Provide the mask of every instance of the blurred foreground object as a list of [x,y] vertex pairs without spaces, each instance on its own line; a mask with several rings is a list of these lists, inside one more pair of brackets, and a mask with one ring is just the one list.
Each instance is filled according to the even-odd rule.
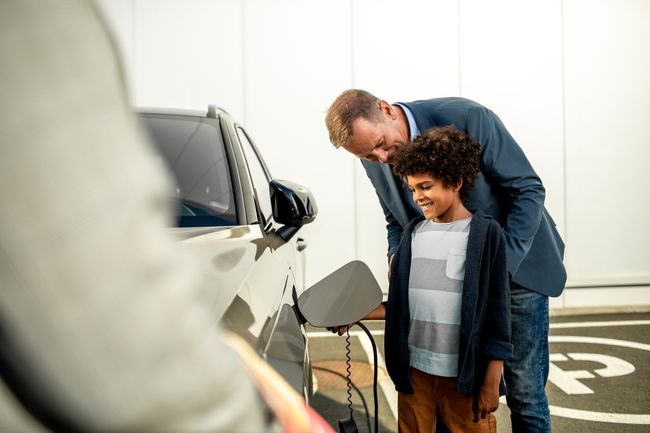
[[307,405],[297,392],[281,377],[277,371],[270,367],[268,363],[264,362],[247,343],[235,334],[227,334],[226,341],[240,356],[246,368],[256,384],[259,391],[273,412],[281,426],[284,433],[334,433],[330,425],[325,422],[323,418]]
[[0,226],[0,432],[44,432],[37,419],[54,431],[171,432],[260,432],[268,430],[265,407],[231,349],[224,344],[205,300],[212,289],[205,271],[166,231],[171,222],[167,191],[170,185],[159,163],[138,133],[125,90],[124,78],[112,44],[92,3],[78,0],[3,0],[0,4],[0,176],[2,208]]

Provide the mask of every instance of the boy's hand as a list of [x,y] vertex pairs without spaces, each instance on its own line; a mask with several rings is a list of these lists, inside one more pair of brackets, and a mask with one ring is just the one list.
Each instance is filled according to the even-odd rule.
[[482,386],[473,406],[473,414],[474,412],[473,422],[478,423],[480,419],[484,419],[488,418],[489,413],[495,412],[499,405],[499,388],[497,384],[497,387],[489,386],[490,387]]
[[480,419],[484,419],[488,418],[489,413],[495,412],[499,405],[499,384],[501,379],[501,375],[503,367],[503,360],[489,360],[483,383],[480,389],[478,396],[474,399],[473,410],[474,415],[473,422],[478,423]]
[[[386,313],[386,309],[384,304],[382,303],[371,312],[362,318],[362,320],[385,320]],[[327,330],[340,336],[347,332],[348,329],[355,325],[353,324],[326,327]]]
[[346,333],[348,329],[352,327],[355,324],[347,324],[349,325],[345,325],[328,327],[326,329],[331,332],[340,336],[341,336]]

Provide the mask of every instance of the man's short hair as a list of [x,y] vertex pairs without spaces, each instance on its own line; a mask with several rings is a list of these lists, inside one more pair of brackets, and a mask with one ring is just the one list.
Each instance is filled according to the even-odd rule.
[[480,169],[480,145],[467,134],[458,130],[453,126],[431,128],[399,152],[393,170],[396,175],[403,178],[416,173],[428,173],[442,181],[445,187],[455,186],[462,180],[463,184],[459,192],[460,197],[463,202],[467,199],[475,183],[476,177]]
[[364,118],[368,120],[378,122],[381,118],[380,103],[380,99],[368,92],[360,89],[350,89],[339,95],[329,108],[325,117],[325,121],[329,134],[330,140],[336,148],[349,144],[352,138],[352,125],[355,120],[359,118]]

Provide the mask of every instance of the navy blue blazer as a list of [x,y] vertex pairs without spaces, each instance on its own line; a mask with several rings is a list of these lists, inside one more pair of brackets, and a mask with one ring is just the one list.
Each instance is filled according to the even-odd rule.
[[[545,189],[522,150],[496,115],[490,110],[474,101],[457,97],[448,97],[404,103],[411,110],[419,130],[423,133],[432,127],[452,125],[473,137],[481,146],[481,171],[466,206],[472,212],[481,211],[495,218],[504,229],[506,241],[507,268],[512,281],[530,290],[549,296],[559,296],[564,288],[566,273],[563,262],[564,244],[558,233],[554,222],[544,206]],[[401,238],[404,227],[421,212],[412,206],[407,194],[400,193],[401,181],[393,176],[390,165],[362,160],[363,165],[376,191],[387,221],[389,255],[394,253]]]
[[[471,396],[477,393],[483,381],[489,359],[506,360],[512,359],[510,299],[506,264],[504,235],[498,223],[489,216],[478,213],[472,217],[468,238],[462,296],[458,362],[458,391]],[[398,247],[392,263],[388,301],[386,305],[385,352],[387,371],[399,392],[413,394],[409,374],[409,358],[408,337],[410,321],[408,290],[411,261],[411,236],[415,226],[425,218],[415,218],[405,229],[403,238]]]

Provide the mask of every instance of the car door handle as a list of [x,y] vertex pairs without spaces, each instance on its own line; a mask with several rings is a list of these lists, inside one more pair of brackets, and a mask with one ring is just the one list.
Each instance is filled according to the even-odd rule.
[[307,248],[307,242],[302,238],[297,238],[296,245],[297,251],[301,252]]

